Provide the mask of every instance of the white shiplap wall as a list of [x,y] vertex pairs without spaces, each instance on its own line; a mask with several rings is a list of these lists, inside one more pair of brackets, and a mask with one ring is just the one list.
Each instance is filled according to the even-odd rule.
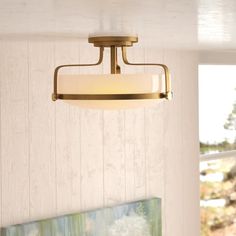
[[[189,51],[173,51],[157,49],[143,49],[138,47],[131,49],[129,55],[131,59],[138,61],[164,62],[171,68],[173,82],[174,98],[171,102],[165,101],[150,108],[131,110],[116,110],[112,111],[84,110],[58,102],[51,102],[53,71],[54,66],[63,63],[88,62],[95,61],[99,52],[86,42],[70,41],[0,41],[0,80],[1,124],[0,201],[0,221],[2,226],[83,210],[90,209],[153,196],[161,197],[163,201],[163,236],[199,236],[198,158],[197,67],[197,53]],[[109,68],[106,63],[101,67],[74,70],[83,73],[101,73]],[[135,68],[125,67],[125,71],[132,72],[154,71],[148,68]]]

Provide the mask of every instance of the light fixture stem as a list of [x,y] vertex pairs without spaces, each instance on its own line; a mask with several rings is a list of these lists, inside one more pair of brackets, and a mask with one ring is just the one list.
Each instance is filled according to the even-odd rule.
[[110,61],[111,65],[111,74],[120,74],[120,66],[118,65],[117,54],[117,48],[116,46],[112,46],[110,47],[111,51],[110,55],[111,57],[111,63]]

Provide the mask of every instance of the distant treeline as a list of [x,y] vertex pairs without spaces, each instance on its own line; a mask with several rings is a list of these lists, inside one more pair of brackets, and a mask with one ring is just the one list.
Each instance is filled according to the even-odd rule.
[[226,140],[224,141],[219,143],[215,143],[213,144],[200,142],[200,150],[201,154],[205,154],[211,152],[218,152],[225,151],[236,150],[236,142],[232,143],[230,143]]

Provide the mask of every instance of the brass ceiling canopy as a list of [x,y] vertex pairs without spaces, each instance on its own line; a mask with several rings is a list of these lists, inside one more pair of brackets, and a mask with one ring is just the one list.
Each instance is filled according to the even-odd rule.
[[89,43],[93,43],[95,47],[113,47],[111,46],[120,47],[126,47],[133,46],[133,43],[137,43],[138,41],[138,37],[136,36],[102,36],[98,37],[89,37],[88,40]]
[[[59,99],[69,101],[80,106],[91,107],[106,108],[106,101],[108,105],[110,100],[123,100],[124,102],[122,106],[120,102],[118,107],[131,107],[125,105],[125,100],[139,100],[141,105],[141,100],[166,99],[171,99],[172,97],[169,69],[166,65],[157,63],[133,63],[128,61],[127,57],[126,48],[133,46],[133,44],[138,42],[138,37],[134,36],[100,36],[96,37],[89,37],[87,42],[94,44],[95,47],[99,47],[100,49],[99,57],[97,62],[89,64],[72,64],[60,65],[55,68],[54,75],[54,91],[52,95],[52,100],[55,101]],[[96,66],[101,64],[103,60],[104,50],[105,47],[109,47],[111,55],[110,58],[110,75],[66,75],[58,75],[61,68],[68,67],[81,67]],[[120,74],[121,72],[117,57],[117,48],[121,48],[123,63],[127,65],[144,66],[157,66],[162,68],[164,72],[164,90],[161,83],[162,79],[156,75],[138,75]],[[103,101],[103,106],[99,101]]]

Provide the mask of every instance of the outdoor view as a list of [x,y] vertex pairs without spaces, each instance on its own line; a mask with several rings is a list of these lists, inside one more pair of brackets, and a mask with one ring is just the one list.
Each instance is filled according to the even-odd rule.
[[200,161],[200,180],[201,184],[200,188],[201,224],[201,236],[236,236],[236,150],[236,122],[236,66],[210,65],[199,65],[199,119],[201,160]]

